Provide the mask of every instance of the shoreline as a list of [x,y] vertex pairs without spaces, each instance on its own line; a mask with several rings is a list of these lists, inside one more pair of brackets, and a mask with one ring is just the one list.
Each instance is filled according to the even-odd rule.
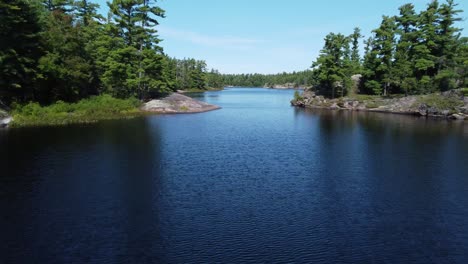
[[318,95],[311,91],[305,91],[296,98],[291,101],[291,105],[296,107],[317,109],[371,112],[380,113],[406,115],[410,115],[437,119],[464,120],[468,120],[468,97],[466,97],[458,90],[452,90],[441,94],[415,95],[403,97],[389,98],[385,98],[378,96],[369,96],[361,95],[331,99]]
[[90,124],[105,120],[129,119],[142,116],[164,114],[188,114],[201,113],[221,109],[221,107],[196,100],[184,95],[176,93],[172,93],[166,97],[149,101],[145,103],[135,99],[118,99],[106,95],[88,98],[76,103],[65,103],[61,102],[46,106],[41,106],[37,103],[31,103],[24,105],[10,112],[0,111],[0,129],[31,127],[63,126],[77,124]]

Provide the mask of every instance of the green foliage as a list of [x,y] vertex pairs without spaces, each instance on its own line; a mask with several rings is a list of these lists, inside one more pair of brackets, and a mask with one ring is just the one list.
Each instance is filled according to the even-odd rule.
[[317,73],[318,77],[319,89],[321,93],[332,98],[346,95],[352,84],[351,78],[352,70],[352,65],[349,52],[350,38],[340,34],[329,33],[325,38],[325,44],[319,56],[312,66]]
[[16,127],[23,126],[65,125],[75,123],[89,123],[104,119],[109,119],[133,116],[141,114],[138,108],[141,104],[140,101],[134,98],[124,99],[118,99],[114,98],[109,95],[100,95],[81,100],[76,103],[66,103],[62,101],[58,101],[48,106],[42,106],[36,102],[31,102],[25,105],[15,105],[12,113],[14,120],[12,126]]
[[217,85],[220,83],[213,83],[213,79],[210,78],[211,83],[208,82],[206,66],[206,62],[201,60],[189,59],[185,59],[167,58],[168,61],[170,78],[174,80],[173,90],[194,90],[203,91],[210,87],[220,88],[222,86],[212,86]]
[[380,105],[375,102],[371,101],[366,103],[366,108],[369,109],[374,109],[379,107]]
[[7,103],[32,99],[34,92],[34,86],[37,76],[37,64],[42,52],[40,37],[41,26],[39,20],[39,7],[25,0],[9,0],[7,1],[0,1],[0,99]]
[[350,98],[354,99],[362,103],[362,102],[376,100],[383,98],[381,96],[371,95],[360,94],[356,94],[351,97]]
[[250,87],[274,87],[274,85],[296,87],[307,87],[315,84],[314,73],[310,70],[288,73],[285,72],[277,74],[221,74],[213,69],[211,72],[207,74],[208,78],[208,86],[211,87],[219,88],[223,86]]
[[422,104],[425,104],[430,107],[434,107],[440,110],[454,110],[458,107],[463,105],[463,101],[456,97],[446,96],[442,96],[439,94],[428,94],[430,95],[425,95],[419,98],[418,98],[417,102],[415,106]]
[[448,0],[442,4],[436,0],[429,3],[426,8],[419,13],[415,11],[413,4],[405,4],[399,8],[399,15],[393,17],[383,16],[382,23],[365,42],[365,51],[362,70],[363,76],[360,92],[368,94],[387,95],[392,93],[423,94],[454,89],[465,86],[468,70],[468,51],[467,38],[460,38],[460,29],[455,27],[455,23],[461,20],[459,16],[462,11],[457,9],[457,4],[452,0]]
[[110,2],[110,16],[105,24],[103,17],[97,13],[99,5],[88,0],[43,0],[39,1],[17,0],[9,0],[0,3],[0,65],[0,99],[9,104],[14,101],[21,102],[33,101],[43,104],[50,104],[57,101],[72,102],[103,93],[108,93],[120,98],[137,97],[141,99],[161,96],[171,91],[174,81],[170,79],[167,59],[158,43],[156,27],[158,23],[157,18],[164,17],[164,11],[150,1],[142,0],[114,0]]
[[462,87],[461,92],[463,95],[463,96],[468,97],[468,88],[463,88]]
[[298,101],[303,100],[303,98],[299,92],[299,91],[296,90],[294,93],[294,101]]
[[361,73],[362,69],[361,68],[361,59],[359,53],[359,42],[362,37],[360,28],[356,27],[353,32],[349,37],[351,41],[352,47],[350,58],[351,66],[351,74],[356,74]]

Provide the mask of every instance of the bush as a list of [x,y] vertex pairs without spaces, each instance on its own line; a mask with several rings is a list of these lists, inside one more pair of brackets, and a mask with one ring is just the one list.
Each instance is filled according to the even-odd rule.
[[366,104],[366,108],[368,109],[372,109],[377,108],[380,106],[375,102],[369,102],[367,103]]
[[418,98],[417,104],[425,104],[430,107],[434,107],[438,109],[439,110],[454,110],[458,107],[463,105],[463,102],[458,98],[454,97],[444,96],[437,94],[431,94],[420,97],[419,100]]
[[140,105],[140,101],[134,98],[126,99],[120,99],[114,98],[109,95],[101,95],[82,100],[76,103],[67,103],[60,101],[48,106],[41,106],[37,103],[31,103],[21,106],[16,104],[12,113],[14,117],[13,126],[31,126],[54,125],[64,125],[74,123],[84,123],[95,122],[104,119],[110,119],[130,116],[134,116],[140,113],[138,109]]
[[463,95],[463,96],[468,97],[468,88],[463,88],[462,87],[461,92]]
[[294,93],[294,101],[298,101],[303,100],[303,98],[300,94],[299,91],[296,90]]

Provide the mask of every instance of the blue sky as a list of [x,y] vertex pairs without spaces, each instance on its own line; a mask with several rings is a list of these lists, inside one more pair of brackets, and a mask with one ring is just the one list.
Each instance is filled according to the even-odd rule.
[[[239,0],[159,0],[158,5],[166,10],[166,18],[160,20],[159,33],[165,53],[178,58],[188,57],[205,60],[210,68],[214,68],[224,73],[272,73],[297,71],[308,69],[323,45],[323,38],[330,32],[350,34],[356,26],[360,27],[365,36],[369,36],[372,29],[378,27],[382,15],[397,15],[399,6],[409,2],[413,3],[418,10],[424,8],[430,0],[356,0],[352,1],[342,0]],[[462,15],[463,21],[457,25],[462,28],[468,28],[468,1],[458,1],[460,9],[466,10]],[[102,12],[107,12],[105,0],[96,0],[102,6]],[[463,30],[463,36],[467,35],[468,30]]]

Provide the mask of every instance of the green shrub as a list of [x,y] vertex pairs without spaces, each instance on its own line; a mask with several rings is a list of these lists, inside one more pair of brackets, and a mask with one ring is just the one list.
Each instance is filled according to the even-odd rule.
[[461,91],[463,95],[468,97],[468,88],[462,88]]
[[41,106],[37,103],[31,103],[24,105],[15,105],[12,113],[14,117],[13,126],[32,126],[55,125],[64,125],[74,123],[89,123],[104,119],[111,119],[137,115],[141,112],[137,109],[141,105],[140,101],[134,98],[126,99],[120,99],[114,98],[109,95],[103,95],[87,98],[75,103],[67,103],[60,101],[48,106]]
[[294,101],[298,101],[303,100],[303,98],[300,94],[299,91],[296,90],[294,93]]
[[366,108],[371,109],[377,108],[380,106],[375,102],[371,102],[373,101],[366,103]]
[[361,103],[366,102],[364,101],[369,101],[379,99],[382,97],[378,95],[370,95],[360,94],[356,94],[352,96],[349,97],[352,99],[359,101]]
[[425,104],[430,107],[434,107],[440,110],[455,110],[455,108],[460,106],[464,103],[459,99],[455,97],[441,96],[443,95],[435,94],[430,94],[421,97],[417,100],[417,104],[419,105],[421,104]]

